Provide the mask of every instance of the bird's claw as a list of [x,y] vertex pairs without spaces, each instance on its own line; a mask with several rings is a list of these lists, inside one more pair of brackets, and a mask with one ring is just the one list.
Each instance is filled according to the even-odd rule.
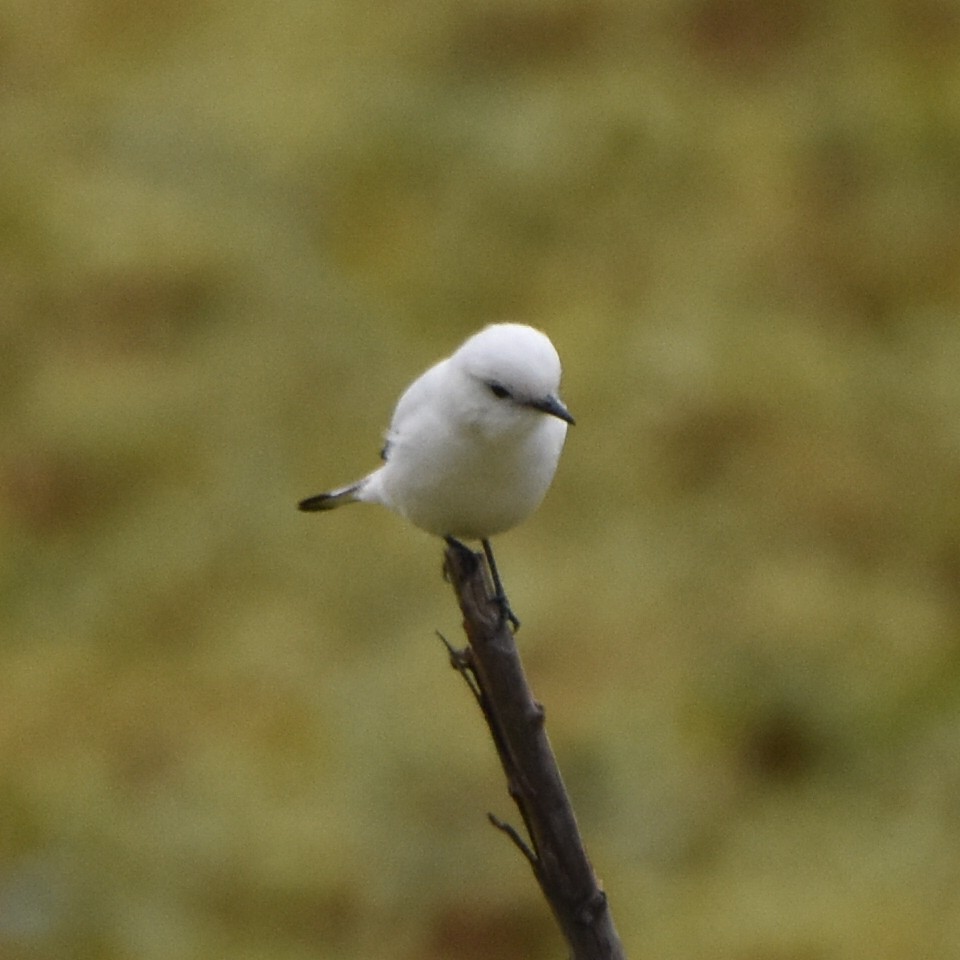
[[500,609],[501,620],[509,621],[514,632],[520,627],[520,621],[512,610],[510,606],[508,598],[503,594],[496,594],[494,599]]

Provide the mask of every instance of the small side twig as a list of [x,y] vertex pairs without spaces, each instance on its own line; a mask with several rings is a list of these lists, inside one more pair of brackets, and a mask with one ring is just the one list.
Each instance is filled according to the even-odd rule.
[[470,663],[469,648],[463,649],[455,648],[440,631],[435,631],[438,637],[447,649],[450,664],[461,676],[482,708],[483,697]]
[[507,779],[509,792],[521,815],[530,841],[525,840],[515,828],[489,813],[490,822],[509,837],[526,858],[571,950],[571,960],[626,960],[607,901],[586,854],[576,819],[545,729],[543,708],[533,697],[522,666],[514,636],[500,600],[490,592],[483,557],[455,541],[447,541],[444,571],[455,591],[463,617],[469,648],[459,652],[444,640],[453,665],[468,683],[483,713]]
[[539,862],[536,856],[524,839],[512,825],[502,820],[492,813],[488,812],[487,816],[490,823],[495,827],[506,834],[529,862],[535,873],[536,873],[539,867]]

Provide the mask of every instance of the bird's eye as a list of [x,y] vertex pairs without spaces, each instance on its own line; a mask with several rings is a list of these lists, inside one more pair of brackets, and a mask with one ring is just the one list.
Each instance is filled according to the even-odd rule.
[[493,395],[499,399],[505,399],[510,395],[508,390],[500,384],[495,382],[487,384]]

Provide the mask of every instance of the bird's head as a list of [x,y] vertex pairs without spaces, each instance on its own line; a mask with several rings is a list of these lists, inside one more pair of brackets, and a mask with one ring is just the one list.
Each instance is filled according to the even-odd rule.
[[511,323],[502,323],[488,326],[465,342],[451,358],[451,362],[469,379],[471,389],[482,403],[493,412],[502,409],[505,419],[508,412],[511,420],[537,413],[552,416],[572,425],[576,422],[559,397],[561,366],[556,349],[545,334],[527,325]]

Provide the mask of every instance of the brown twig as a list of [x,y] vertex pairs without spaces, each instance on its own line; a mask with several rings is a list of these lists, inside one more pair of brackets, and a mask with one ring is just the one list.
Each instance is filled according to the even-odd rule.
[[470,685],[486,720],[508,782],[508,789],[522,817],[529,842],[513,827],[490,814],[491,823],[510,837],[529,863],[571,950],[571,960],[626,960],[606,899],[587,857],[572,808],[544,727],[544,710],[534,698],[527,682],[512,631],[502,605],[491,592],[482,554],[475,553],[456,541],[447,542],[444,570],[456,593],[463,617],[469,647],[459,652],[447,644],[452,663]]

